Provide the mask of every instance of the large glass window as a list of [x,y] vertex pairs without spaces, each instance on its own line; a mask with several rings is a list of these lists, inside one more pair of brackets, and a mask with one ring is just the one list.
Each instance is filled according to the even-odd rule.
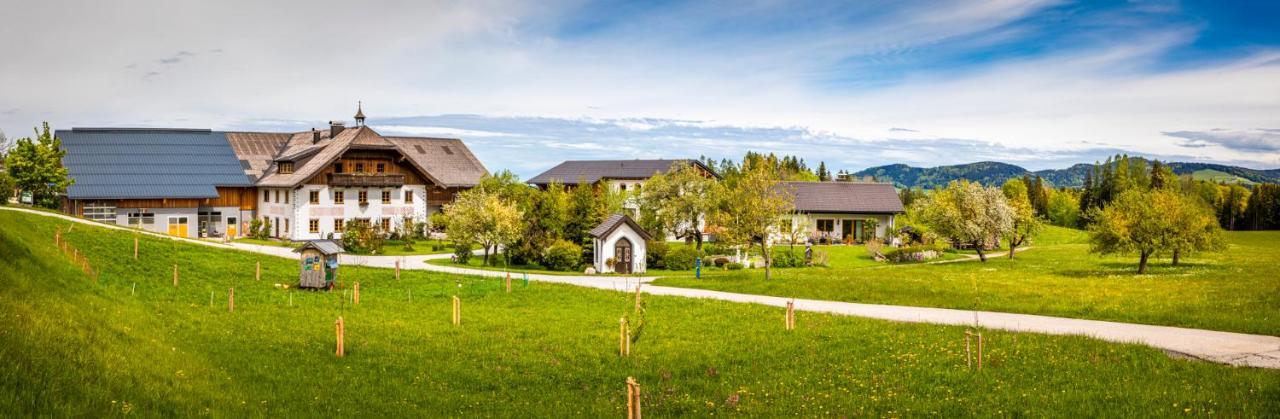
[[817,230],[823,232],[830,232],[834,231],[834,220],[830,219],[818,219],[817,222]]
[[91,220],[103,222],[115,222],[116,214],[116,208],[114,202],[110,201],[86,201],[83,207],[84,217]]

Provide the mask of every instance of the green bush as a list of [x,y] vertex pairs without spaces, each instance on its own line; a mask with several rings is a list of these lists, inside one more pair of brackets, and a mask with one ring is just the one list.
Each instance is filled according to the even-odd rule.
[[725,256],[720,256],[712,259],[712,264],[717,267],[722,267],[729,263],[730,263],[730,258]]
[[740,263],[734,262],[733,262],[725,264],[727,270],[740,270],[744,268],[744,265]]
[[473,255],[473,245],[470,243],[456,243],[454,254],[456,261],[461,264],[466,264]]
[[547,248],[543,258],[546,269],[557,271],[572,271],[577,269],[580,265],[582,254],[582,248],[579,246],[569,241],[561,239],[554,242]]
[[703,256],[702,252],[692,247],[686,246],[682,246],[667,252],[665,261],[666,269],[673,270],[692,270],[695,264],[695,260],[699,257]]
[[772,250],[772,258],[771,262],[773,267],[779,268],[804,267],[805,263],[803,251],[789,248],[776,248]]
[[891,249],[883,254],[887,260],[894,262],[905,262],[922,261],[923,259],[917,257],[916,254],[927,251],[944,252],[949,248],[945,243],[939,242],[935,242],[931,244],[924,244],[905,246]]
[[669,248],[666,242],[661,240],[655,240],[647,243],[646,254],[646,261],[648,269],[663,269],[666,265],[666,256],[669,250]]

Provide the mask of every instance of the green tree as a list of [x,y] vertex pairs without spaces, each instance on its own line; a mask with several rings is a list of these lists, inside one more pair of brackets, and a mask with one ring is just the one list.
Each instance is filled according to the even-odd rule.
[[779,171],[764,165],[756,165],[744,170],[739,179],[721,193],[720,209],[712,214],[714,224],[721,227],[720,239],[727,243],[748,246],[759,243],[765,263],[765,280],[771,279],[771,253],[769,247],[769,235],[777,226],[782,217],[794,210],[794,198],[792,192],[780,186],[782,180]]
[[5,158],[5,169],[20,190],[32,193],[34,203],[49,208],[58,208],[57,195],[65,192],[66,188],[72,184],[72,180],[68,178],[68,172],[61,162],[67,151],[62,149],[60,140],[52,134],[49,124],[45,121],[41,129],[36,129],[36,138],[20,138]]
[[1220,202],[1218,213],[1221,223],[1227,226],[1228,230],[1236,230],[1235,226],[1237,218],[1242,218],[1247,208],[1247,204],[1249,199],[1250,191],[1239,184],[1232,184],[1228,185],[1221,185]]
[[1139,274],[1146,273],[1150,257],[1166,251],[1176,258],[1191,251],[1212,250],[1221,246],[1220,228],[1208,209],[1193,197],[1166,188],[1148,191],[1134,189],[1123,192],[1104,209],[1096,210],[1095,223],[1089,229],[1092,252],[1103,254],[1139,254]]
[[692,164],[681,164],[664,174],[660,173],[650,178],[645,184],[638,197],[641,221],[647,230],[664,235],[669,233],[679,239],[696,242],[695,248],[701,250],[703,242],[701,227],[717,206],[715,198],[716,181],[704,173],[702,169]]
[[6,168],[6,163],[8,151],[11,147],[9,140],[0,130],[0,205],[4,205],[8,204],[9,200],[14,194],[16,188],[16,184]]
[[481,244],[484,248],[484,264],[489,265],[491,251],[501,247],[506,247],[513,243],[522,231],[521,224],[522,214],[514,203],[503,199],[498,192],[492,189],[474,188],[459,194],[452,203],[446,204],[443,211],[448,216],[447,225],[447,234],[454,241],[463,244]]
[[1075,227],[1079,226],[1080,218],[1080,212],[1079,191],[1072,189],[1053,190],[1049,195],[1048,204],[1048,218],[1053,225],[1068,227]]
[[819,165],[817,173],[818,181],[827,182],[832,180],[831,174],[826,167],[824,161],[820,161],[820,165]]
[[1043,223],[1034,209],[1026,192],[1026,187],[1019,179],[1011,179],[1003,185],[1002,190],[1008,204],[1012,211],[1013,219],[1013,225],[1008,235],[1009,253],[1009,258],[1013,259],[1017,248],[1041,230]]
[[1014,213],[1000,190],[964,180],[951,181],[947,187],[936,191],[921,206],[920,219],[937,235],[957,242],[971,244],[977,251],[981,262],[987,260],[984,250],[989,241],[998,239],[1012,232],[1014,225]]

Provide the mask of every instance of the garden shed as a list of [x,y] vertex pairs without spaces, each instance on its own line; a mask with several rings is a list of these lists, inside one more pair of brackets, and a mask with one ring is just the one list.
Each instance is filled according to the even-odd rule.
[[619,273],[623,274],[642,273],[646,271],[646,244],[648,240],[652,240],[652,236],[642,228],[631,218],[622,214],[615,214],[610,216],[598,226],[591,230],[590,234],[593,238],[594,267],[597,273]]
[[301,254],[301,266],[299,288],[331,288],[336,278],[339,265],[339,255],[345,252],[342,246],[333,240],[313,240],[305,242],[293,252]]

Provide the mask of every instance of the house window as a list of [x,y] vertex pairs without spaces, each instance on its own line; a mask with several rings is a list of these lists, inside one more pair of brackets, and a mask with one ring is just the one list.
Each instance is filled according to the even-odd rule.
[[309,222],[309,232],[314,234],[315,233],[319,233],[319,220],[317,219],[310,219]]
[[357,173],[363,173],[364,171],[364,164],[362,163],[357,163],[356,162],[354,171]]
[[280,202],[280,195],[279,190],[275,190],[274,193],[274,201],[276,202]]
[[408,204],[413,202],[413,197],[414,195],[412,190],[408,189],[404,190],[404,203]]
[[268,203],[271,202],[270,195],[270,190],[263,190],[263,201]]
[[290,199],[289,197],[291,193],[291,191],[286,191],[284,194],[284,201],[282,201],[286,204],[288,204]]
[[823,232],[830,232],[834,231],[834,220],[830,219],[818,219],[817,222],[817,230]]
[[385,171],[385,164],[383,163],[377,163],[376,166],[376,172],[379,173],[384,173]]
[[129,226],[139,227],[143,225],[153,225],[155,221],[154,213],[146,213],[135,212],[127,214]]
[[360,205],[367,205],[368,203],[368,194],[367,190],[360,190],[358,193],[358,201]]
[[334,193],[334,198],[333,200],[335,204],[343,204],[345,201],[345,195],[343,190],[335,190]]
[[391,202],[391,191],[387,190],[383,190],[381,193],[381,202],[384,204],[390,204]]
[[344,229],[344,221],[341,219],[334,219],[334,232],[336,232],[341,233]]
[[383,232],[389,232],[391,229],[391,222],[390,218],[384,218],[380,220],[381,228]]
[[619,186],[619,190],[622,191],[626,191],[627,187],[628,186],[624,183],[620,183]]
[[337,173],[343,173],[344,171],[344,166],[342,162],[338,162],[334,163],[334,172]]
[[281,174],[289,174],[293,173],[294,169],[294,162],[280,162],[278,172]]
[[109,221],[114,222],[116,217],[116,208],[113,202],[109,201],[88,201],[84,204],[83,211],[84,217],[96,221],[105,222]]
[[290,235],[291,237],[291,233],[289,231],[289,221],[291,221],[287,218],[283,220],[283,224],[284,228],[283,229],[286,235]]
[[309,203],[312,204],[319,204],[319,191],[315,190],[311,190],[309,194]]

